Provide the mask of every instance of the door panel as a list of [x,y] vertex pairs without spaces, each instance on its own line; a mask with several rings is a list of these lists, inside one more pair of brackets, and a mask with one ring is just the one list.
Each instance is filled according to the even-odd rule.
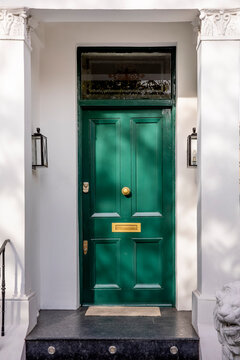
[[119,275],[120,271],[119,266],[120,255],[119,250],[119,239],[92,239],[94,246],[94,254],[95,258],[92,264],[95,264],[95,275],[94,288],[119,288]]
[[[83,234],[84,240],[88,240],[88,252],[83,257],[83,300],[85,304],[158,304],[170,306],[174,304],[174,184],[173,174],[174,163],[171,113],[171,109],[147,110],[129,110],[107,110],[85,111],[83,119],[83,181],[90,183],[90,191],[83,194]],[[129,225],[125,226],[125,232],[113,232],[112,223],[138,223],[141,228],[141,232],[128,232]],[[132,190],[130,196],[124,196],[120,190],[125,186]]]
[[133,216],[161,216],[162,208],[162,123],[159,118],[153,119],[143,118],[135,119],[131,119],[132,133],[132,174],[133,182],[132,184],[134,196],[133,207]]
[[132,239],[135,243],[135,252],[134,256],[135,262],[135,281],[136,283],[134,287],[139,289],[144,288],[153,288],[160,289],[162,282],[162,269],[161,267],[162,263],[161,258],[162,254],[161,243],[162,238],[146,239]]
[[[119,119],[109,119],[105,120],[97,119],[90,119],[90,133],[92,146],[90,155],[91,167],[91,187],[94,192],[93,196],[91,198],[91,208],[92,216],[99,217],[106,216],[106,212],[115,216],[119,215],[120,205],[118,190],[119,189],[120,171],[120,151],[119,147],[120,133]],[[106,154],[111,154],[111,156],[106,156]]]

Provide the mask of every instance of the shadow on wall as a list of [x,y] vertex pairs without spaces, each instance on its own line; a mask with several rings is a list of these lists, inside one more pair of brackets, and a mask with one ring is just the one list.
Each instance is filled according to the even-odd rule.
[[24,279],[23,266],[21,262],[15,247],[14,246],[14,245],[11,241],[10,245],[12,252],[12,253],[14,256],[14,290],[13,297],[22,296],[24,295]]
[[24,155],[25,150],[24,147],[25,142],[24,137],[24,123],[20,117],[23,111],[23,94],[13,90],[14,85],[18,88],[23,86],[23,80],[15,61],[11,61],[11,51],[14,54],[15,47],[4,42],[0,44],[1,54],[7,54],[7,57],[1,56],[0,63],[0,96],[1,100],[0,105],[0,199],[0,219],[1,223],[0,234],[1,243],[8,238],[12,241],[7,245],[5,253],[6,259],[6,298],[15,298],[23,296],[25,291],[23,265],[25,251],[24,247],[25,225],[25,194],[24,190],[26,181],[23,170],[26,165]]
[[13,326],[20,324],[23,318],[22,309],[20,300],[24,297],[24,270],[16,249],[13,243],[11,242],[7,245],[5,253],[6,263],[5,269],[6,273],[6,319],[5,327],[6,325],[6,332]]
[[[205,279],[208,278],[213,289],[206,289],[210,294],[214,294],[216,290],[220,290],[223,284],[240,278],[240,270],[239,253],[240,249],[239,234],[239,222],[240,218],[239,205],[239,133],[235,131],[236,137],[233,138],[233,131],[236,127],[236,117],[231,117],[232,109],[236,109],[236,96],[234,84],[229,81],[224,82],[225,86],[223,88],[223,76],[228,73],[229,74],[228,66],[220,71],[216,65],[215,67],[214,77],[216,84],[214,87],[210,87],[208,95],[210,99],[214,99],[220,105],[216,107],[211,106],[205,114],[204,125],[208,124],[208,131],[205,130],[201,145],[203,154],[205,154],[205,158],[202,167],[203,174],[208,179],[204,183],[204,187],[202,209],[200,209],[200,215],[203,225],[202,231],[206,234],[208,238],[202,237],[203,241],[199,246],[204,254],[201,271]],[[211,120],[216,118],[217,114],[219,114],[219,122]],[[211,74],[212,68],[210,63],[208,73]],[[210,155],[206,161],[206,149]],[[215,89],[218,89],[217,95]]]
[[176,281],[177,289],[177,305],[178,309],[185,310],[191,309],[191,295],[197,286],[197,169],[193,168],[187,167],[187,137],[192,131],[192,127],[195,125],[197,112],[197,99],[194,97],[190,98],[178,98],[176,112],[176,259],[177,277]]
[[[2,56],[0,60],[0,97],[2,101],[0,103],[0,197],[0,223],[1,221],[0,235],[1,243],[8,238],[12,241],[7,245],[5,253],[6,301],[6,327],[21,317],[20,309],[18,304],[14,305],[14,312],[9,301],[10,300],[16,300],[23,297],[25,291],[23,262],[24,260],[24,213],[25,209],[24,190],[24,176],[23,172],[24,162],[23,134],[24,130],[24,125],[19,117],[22,110],[22,104],[23,94],[14,92],[12,86],[22,84],[22,80],[18,74],[18,70],[14,64],[9,59]],[[6,48],[2,45],[1,53],[5,53]],[[11,81],[12,76],[16,81]]]

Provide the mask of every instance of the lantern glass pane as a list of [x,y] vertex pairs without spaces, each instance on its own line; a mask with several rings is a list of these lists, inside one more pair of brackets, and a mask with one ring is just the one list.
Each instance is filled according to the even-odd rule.
[[197,138],[191,138],[191,166],[197,166]]
[[41,136],[34,136],[32,139],[32,162],[33,166],[41,166]]
[[36,152],[36,143],[34,137],[32,137],[32,165],[35,166],[36,164],[36,155],[37,157]]
[[48,167],[48,159],[47,144],[47,139],[44,135],[43,138],[43,161],[42,165],[46,167]]

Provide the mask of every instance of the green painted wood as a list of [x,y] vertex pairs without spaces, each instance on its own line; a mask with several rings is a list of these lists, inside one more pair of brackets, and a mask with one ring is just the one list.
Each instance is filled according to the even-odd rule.
[[[83,110],[82,132],[83,154],[82,180],[90,182],[90,190],[88,194],[82,194],[83,208],[83,239],[89,241],[89,247],[87,255],[82,255],[83,267],[83,304],[110,304],[149,305],[156,304],[170,306],[175,305],[174,234],[174,124],[171,107],[160,109],[121,109]],[[141,233],[118,233],[112,232],[112,222],[134,222],[141,223]],[[131,196],[126,197],[121,194],[121,189],[125,186],[131,187]]]
[[[134,194],[135,194],[133,202],[133,216],[142,213],[142,216],[147,216],[147,214],[153,212],[157,215],[161,216],[162,206],[162,146],[162,121],[158,118],[131,118],[132,136],[132,186]],[[154,192],[150,190],[154,188]],[[143,196],[143,194],[147,194],[147,196]]]
[[166,99],[158,100],[143,99],[129,100],[114,100],[110,99],[108,100],[79,100],[79,104],[83,107],[88,107],[93,106],[98,107],[102,107],[106,108],[107,106],[110,107],[118,107],[122,106],[135,107],[141,107],[141,106],[145,107],[146,105],[149,107],[158,107],[156,108],[163,107],[169,107],[175,104],[175,100],[164,100]]

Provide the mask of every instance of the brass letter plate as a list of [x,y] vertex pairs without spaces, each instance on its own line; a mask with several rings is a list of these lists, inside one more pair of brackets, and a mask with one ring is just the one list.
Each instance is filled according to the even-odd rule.
[[112,232],[141,232],[141,223],[112,223]]

